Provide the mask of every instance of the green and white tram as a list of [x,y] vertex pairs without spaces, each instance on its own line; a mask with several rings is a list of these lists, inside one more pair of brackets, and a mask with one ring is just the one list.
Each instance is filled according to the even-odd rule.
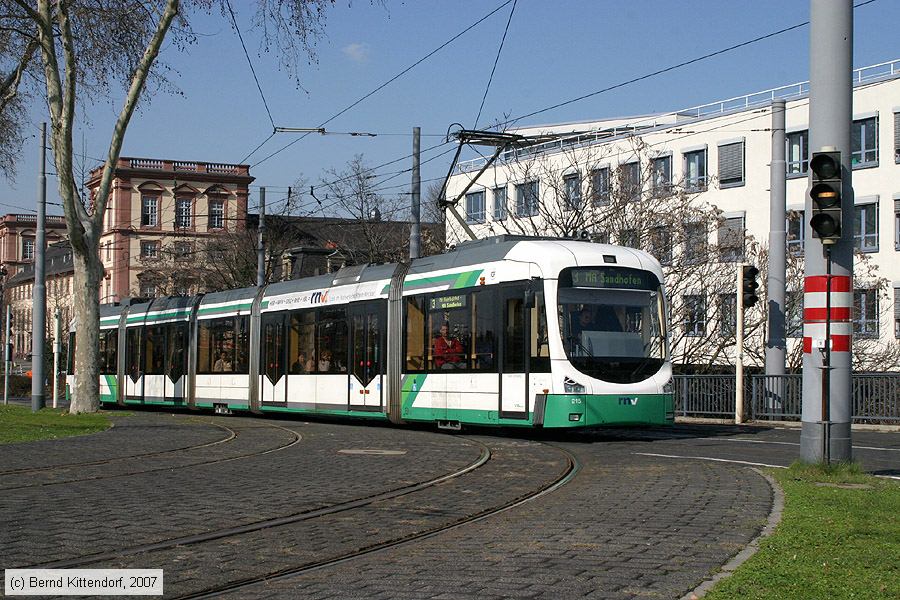
[[101,306],[101,402],[128,405],[153,404],[263,413],[275,411],[382,419],[394,422],[433,422],[452,429],[468,424],[554,428],[672,423],[674,417],[663,276],[659,262],[640,250],[573,240],[501,236],[461,244],[447,253],[402,264],[350,266],[326,275],[189,298],[165,298],[128,306]]

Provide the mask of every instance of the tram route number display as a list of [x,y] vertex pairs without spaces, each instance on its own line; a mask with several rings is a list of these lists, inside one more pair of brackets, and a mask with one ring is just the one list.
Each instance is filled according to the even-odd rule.
[[447,296],[431,299],[431,304],[430,308],[432,311],[443,310],[447,310],[461,308],[465,308],[467,304],[467,295],[453,295],[451,296]]
[[648,272],[625,268],[574,268],[569,271],[572,287],[589,288],[605,288],[626,289],[647,290],[654,289],[658,284],[652,274]]

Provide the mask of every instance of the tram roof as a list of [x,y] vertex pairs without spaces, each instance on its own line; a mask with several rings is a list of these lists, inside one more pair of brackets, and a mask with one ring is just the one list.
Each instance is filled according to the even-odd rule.
[[280,295],[295,292],[300,292],[376,281],[390,280],[397,268],[397,264],[363,264],[344,267],[333,273],[269,284],[266,289],[266,297]]

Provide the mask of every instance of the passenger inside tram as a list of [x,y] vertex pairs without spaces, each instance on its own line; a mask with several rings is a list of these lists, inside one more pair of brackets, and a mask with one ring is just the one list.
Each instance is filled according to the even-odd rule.
[[458,339],[450,335],[450,325],[447,321],[440,326],[439,335],[435,336],[433,344],[433,354],[435,367],[439,369],[448,370],[465,368],[465,356],[462,345]]

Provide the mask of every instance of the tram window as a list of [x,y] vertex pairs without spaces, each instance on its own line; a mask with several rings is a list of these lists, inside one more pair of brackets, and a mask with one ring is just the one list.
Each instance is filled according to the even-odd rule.
[[317,329],[317,372],[324,373],[338,373],[347,371],[347,356],[348,344],[346,310],[342,308],[322,310],[319,313],[319,321]]
[[406,371],[420,371],[425,369],[425,337],[424,333],[425,319],[425,298],[421,296],[407,297],[406,308]]
[[145,363],[144,374],[163,374],[165,365],[165,326],[153,326],[145,329]]
[[177,381],[186,372],[186,350],[188,342],[187,339],[188,332],[186,323],[170,323],[167,328],[167,348],[166,373],[173,381]]
[[516,297],[506,298],[504,316],[504,341],[503,372],[508,373],[525,373],[525,333],[524,300],[521,294],[517,294]]
[[311,310],[295,312],[291,314],[291,323],[288,360],[291,374],[315,373],[316,369],[315,344],[315,312]]
[[427,324],[429,355],[429,370],[466,370],[469,366],[469,352],[472,343],[471,332],[472,325],[471,300],[470,294],[452,294],[454,295],[435,296],[430,299]]
[[117,374],[117,345],[118,331],[114,329],[100,332],[99,345],[99,358],[100,374]]
[[143,328],[139,327],[126,329],[126,371],[135,379],[141,375],[141,336]]
[[546,311],[543,292],[538,292],[535,296],[535,304],[530,313],[531,325],[530,358],[529,368],[530,372],[550,372],[549,344],[547,330]]
[[492,371],[496,369],[497,337],[494,330],[496,321],[494,308],[496,301],[494,290],[482,290],[471,294],[472,301],[471,305],[472,315],[471,347],[469,349],[469,353],[472,358],[470,368],[479,371]]
[[[205,374],[226,372],[230,373],[235,371],[236,366],[242,370],[238,372],[246,372],[246,340],[236,340],[236,320],[233,316],[227,318],[203,320],[198,322],[198,365],[197,372]],[[242,362],[235,366],[235,349],[236,341],[241,341],[244,345],[238,355]],[[239,318],[240,322],[246,318]]]
[[243,374],[249,374],[249,316],[239,316],[233,318],[235,331],[234,335],[235,337],[234,347],[233,372]]
[[76,334],[74,331],[69,333],[69,340],[68,353],[67,362],[68,360],[67,369],[67,373],[70,375],[74,374],[74,362],[76,343]]

